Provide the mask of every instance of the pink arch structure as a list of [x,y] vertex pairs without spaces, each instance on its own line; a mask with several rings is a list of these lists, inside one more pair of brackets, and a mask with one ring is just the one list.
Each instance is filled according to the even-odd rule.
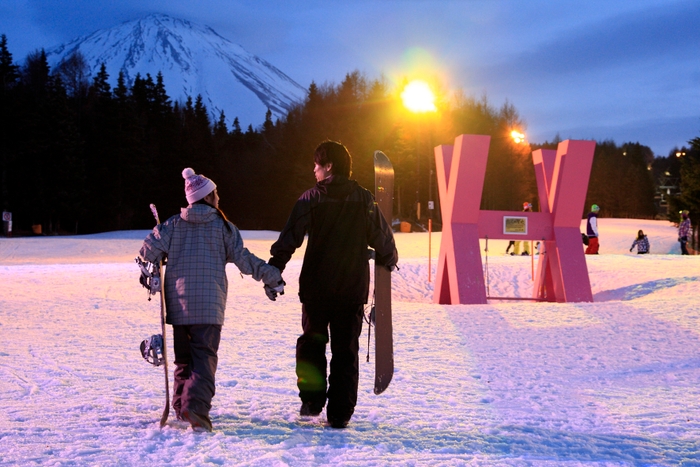
[[[444,145],[435,147],[435,154],[443,227],[434,296],[434,302],[442,304],[486,304],[487,300],[479,238],[540,241],[544,247],[540,255],[531,299],[561,302],[592,302],[593,298],[581,239],[580,226],[595,148],[595,141],[569,140],[559,143],[557,150],[538,150],[533,152],[533,162],[536,176],[541,212],[496,211],[480,210],[490,140],[490,136],[476,135],[459,135],[452,146]],[[510,219],[518,223],[520,231],[513,233],[505,227]]]

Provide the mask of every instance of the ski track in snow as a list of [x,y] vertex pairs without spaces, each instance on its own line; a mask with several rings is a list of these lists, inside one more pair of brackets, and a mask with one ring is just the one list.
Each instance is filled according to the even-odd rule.
[[[0,402],[0,465],[199,465],[294,466],[317,465],[613,466],[700,465],[700,320],[697,305],[700,258],[663,254],[640,257],[626,253],[637,228],[654,233],[651,248],[676,249],[674,227],[667,223],[601,219],[601,255],[587,259],[595,303],[492,302],[487,305],[439,305],[432,302],[440,236],[433,233],[430,283],[428,279],[427,234],[397,234],[401,269],[393,275],[395,375],[386,393],[373,395],[374,357],[370,346],[370,363],[365,362],[368,349],[366,323],[361,338],[359,403],[348,430],[325,428],[322,418],[300,420],[294,369],[294,348],[301,327],[297,283],[303,251],[297,252],[285,273],[286,294],[273,303],[265,298],[261,285],[229,266],[229,297],[219,356],[216,393],[211,414],[215,433],[196,433],[172,416],[162,431],[157,424],[164,404],[163,373],[140,359],[139,341],[159,331],[159,306],[138,283],[138,269],[132,261],[147,231],[111,233],[91,236],[0,239]],[[507,242],[489,242],[488,277],[490,296],[531,296],[531,258],[503,256]],[[276,232],[243,232],[247,248],[266,259]]]

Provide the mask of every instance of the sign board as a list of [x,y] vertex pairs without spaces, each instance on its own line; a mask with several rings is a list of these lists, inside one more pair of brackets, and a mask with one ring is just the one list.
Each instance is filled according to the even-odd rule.
[[528,235],[528,217],[510,216],[503,216],[503,234]]
[[11,212],[3,211],[2,214],[2,220],[6,222],[11,222],[12,220],[12,214]]
[[428,209],[430,210],[434,210],[434,201],[428,201]]

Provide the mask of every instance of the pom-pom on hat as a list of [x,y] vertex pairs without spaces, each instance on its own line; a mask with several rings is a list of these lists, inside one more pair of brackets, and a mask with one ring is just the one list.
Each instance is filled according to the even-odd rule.
[[202,199],[216,189],[216,184],[208,178],[202,175],[197,175],[192,168],[185,168],[182,173],[182,175],[185,180],[185,193],[188,203],[192,204]]

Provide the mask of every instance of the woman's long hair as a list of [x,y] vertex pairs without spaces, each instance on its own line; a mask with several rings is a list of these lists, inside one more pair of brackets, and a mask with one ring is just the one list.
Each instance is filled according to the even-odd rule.
[[229,232],[232,233],[231,224],[230,226],[231,223],[228,219],[224,213],[220,208],[216,207],[202,199],[197,201],[192,204],[203,204],[211,207],[216,210],[224,222],[224,224]]

